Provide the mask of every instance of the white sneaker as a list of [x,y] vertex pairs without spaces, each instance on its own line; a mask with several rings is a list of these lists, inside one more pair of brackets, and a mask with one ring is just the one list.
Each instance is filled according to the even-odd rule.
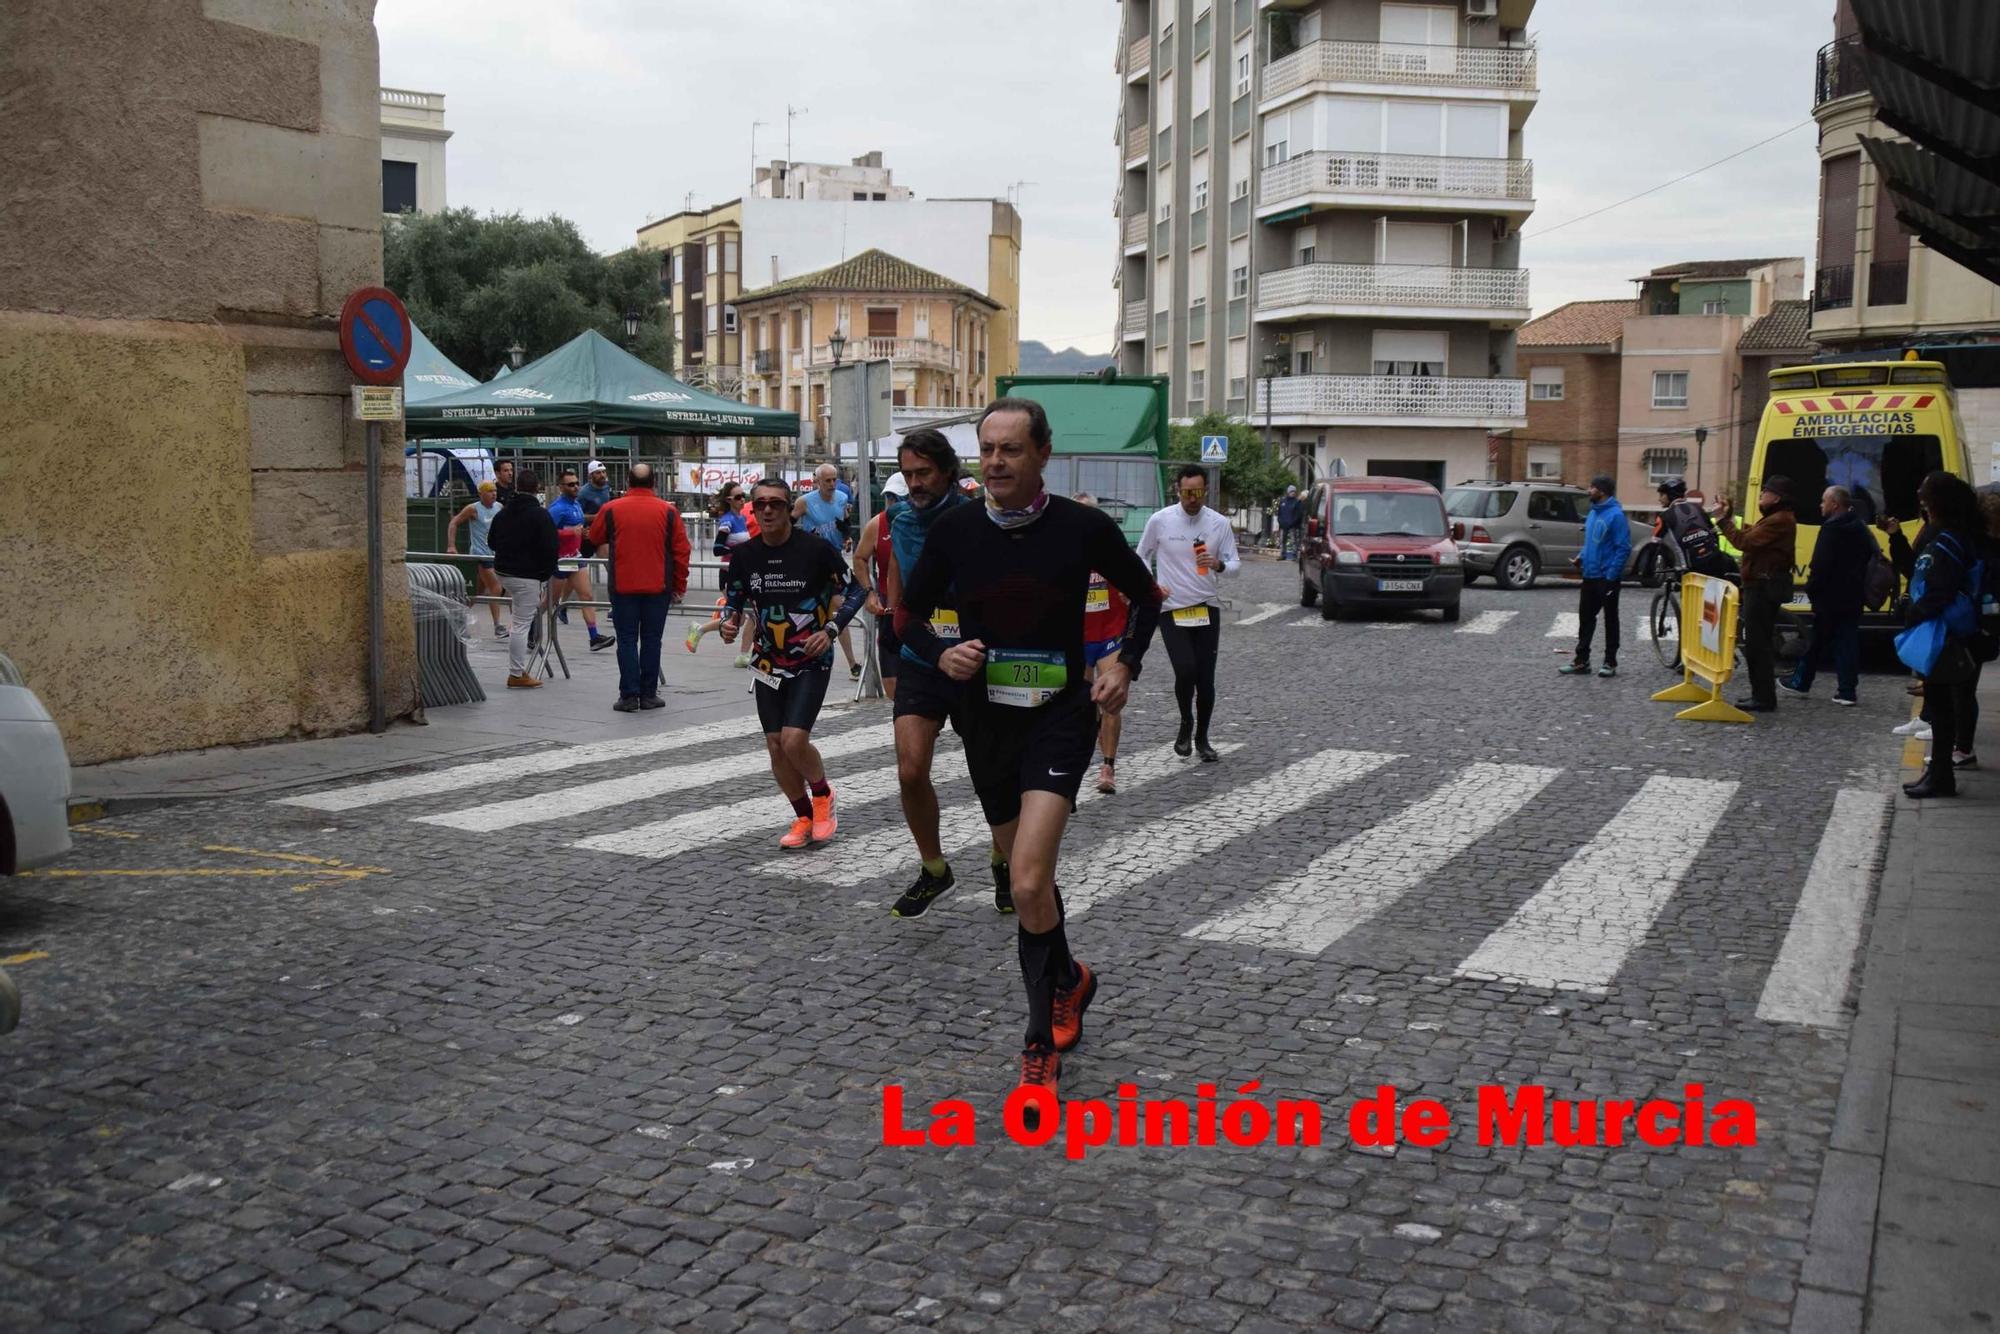
[[1912,737],[1922,740],[1931,740],[1932,732],[1931,725],[1919,718],[1911,720],[1892,729],[1894,735],[1906,737]]

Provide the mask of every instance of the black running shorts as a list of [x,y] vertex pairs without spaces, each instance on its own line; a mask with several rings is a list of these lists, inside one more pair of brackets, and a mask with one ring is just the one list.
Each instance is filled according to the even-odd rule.
[[775,689],[757,681],[753,686],[762,731],[769,736],[789,727],[810,731],[816,722],[831,678],[831,663],[823,667],[807,670],[787,678],[781,678]]
[[898,669],[896,697],[892,717],[919,716],[941,725],[948,721],[962,734],[962,713],[967,686],[954,681],[939,669],[905,659]]
[[1053,792],[1074,804],[1096,744],[1099,717],[1086,688],[1079,687],[1038,709],[1018,709],[990,705],[968,711],[963,737],[969,773],[989,825],[1002,825],[1019,818],[1022,792],[1030,790]]

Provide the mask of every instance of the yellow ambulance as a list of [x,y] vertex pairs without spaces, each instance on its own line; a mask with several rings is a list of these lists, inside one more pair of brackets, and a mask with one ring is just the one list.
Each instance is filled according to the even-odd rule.
[[[1942,469],[1971,480],[1956,399],[1943,364],[1915,359],[1877,362],[1848,362],[1781,368],[1769,372],[1771,396],[1764,409],[1754,445],[1746,495],[1756,497],[1766,476],[1788,478],[1797,504],[1796,611],[1808,611],[1804,585],[1819,531],[1821,493],[1830,485],[1844,486],[1852,495],[1855,510],[1886,549],[1886,541],[1875,526],[1882,516],[1892,516],[1911,539],[1919,528],[1917,486],[1928,473]],[[1895,608],[1891,604],[1863,622],[1884,624]]]

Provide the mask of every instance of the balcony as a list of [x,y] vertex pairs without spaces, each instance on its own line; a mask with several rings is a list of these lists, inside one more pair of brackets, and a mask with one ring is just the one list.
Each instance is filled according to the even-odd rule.
[[1848,37],[1829,42],[1819,50],[1816,60],[1814,110],[1831,101],[1870,92],[1860,56],[1860,38]]
[[1814,311],[1849,308],[1853,305],[1854,287],[1854,266],[1848,265],[1820,266],[1816,274],[1813,304]]
[[775,373],[777,369],[777,359],[776,350],[771,348],[753,350],[751,369],[753,373],[763,375]]
[[1148,243],[1149,220],[1143,211],[1127,216],[1122,222],[1122,238],[1124,247],[1128,252],[1145,249]]
[[1520,159],[1313,151],[1262,169],[1259,174],[1258,215],[1319,207],[1385,207],[1407,209],[1441,209],[1523,215],[1533,211],[1532,162]]
[[1268,408],[1274,424],[1303,425],[1480,427],[1494,429],[1525,428],[1526,384],[1522,380],[1372,375],[1294,375],[1256,384],[1254,411],[1260,419]]
[[1873,306],[1898,305],[1905,304],[1908,299],[1908,261],[1873,261],[1869,266],[1867,305]]
[[1124,159],[1128,165],[1144,160],[1149,152],[1151,141],[1151,124],[1143,124],[1127,129],[1124,138]]
[[[959,371],[963,364],[962,354],[944,344],[928,338],[884,337],[853,337],[848,340],[842,355],[842,364],[865,361],[888,360],[894,365]],[[823,343],[813,346],[811,365],[814,369],[833,366],[834,359],[829,345]]]
[[1394,264],[1307,264],[1263,274],[1258,280],[1255,307],[1257,321],[1269,323],[1312,318],[1351,316],[1400,317],[1441,317],[1509,324],[1525,322],[1530,314],[1527,270]]
[[1475,47],[1320,40],[1310,43],[1264,67],[1260,104],[1268,105],[1302,89],[1326,86],[1342,91],[1406,90],[1413,87],[1444,89],[1469,98],[1532,102],[1537,94],[1537,50],[1533,47]]
[[1126,340],[1141,341],[1145,340],[1148,313],[1146,300],[1142,299],[1126,302],[1123,310],[1122,337]]
[[1151,64],[1151,37],[1141,37],[1130,44],[1126,52],[1124,71],[1127,82],[1137,82],[1149,77]]

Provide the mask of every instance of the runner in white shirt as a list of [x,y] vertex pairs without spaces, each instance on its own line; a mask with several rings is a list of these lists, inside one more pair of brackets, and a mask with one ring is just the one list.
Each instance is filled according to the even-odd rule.
[[1220,757],[1208,740],[1213,711],[1221,613],[1219,576],[1242,568],[1233,532],[1225,516],[1207,507],[1208,477],[1200,466],[1191,464],[1180,468],[1175,485],[1180,503],[1158,511],[1148,520],[1137,550],[1167,592],[1159,623],[1161,638],[1173,668],[1181,722],[1174,749],[1183,757],[1198,749],[1203,761],[1214,762]]

